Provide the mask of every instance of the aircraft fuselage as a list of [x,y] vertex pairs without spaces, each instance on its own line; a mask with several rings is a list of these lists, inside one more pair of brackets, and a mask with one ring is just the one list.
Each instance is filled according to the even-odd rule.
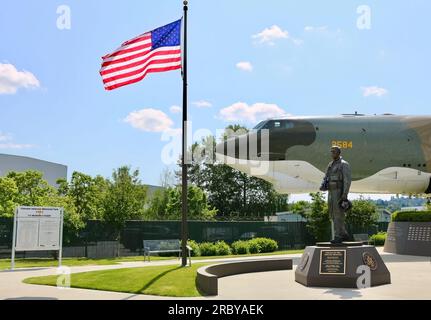
[[[328,164],[331,160],[329,152],[331,145],[338,145],[342,151],[342,157],[351,164],[352,180],[351,192],[366,193],[397,193],[408,194],[431,193],[430,179],[431,175],[431,116],[406,116],[384,115],[379,116],[343,115],[334,117],[291,117],[280,119],[273,119],[263,122],[247,134],[236,137],[234,147],[229,149],[228,144],[232,145],[233,139],[217,146],[217,158],[235,168],[273,183],[277,191],[284,193],[299,193],[314,192],[318,190]],[[257,140],[256,156],[250,150],[251,142]],[[268,170],[262,170],[256,174],[255,165],[267,166]],[[263,131],[268,133],[268,139],[264,139]]]

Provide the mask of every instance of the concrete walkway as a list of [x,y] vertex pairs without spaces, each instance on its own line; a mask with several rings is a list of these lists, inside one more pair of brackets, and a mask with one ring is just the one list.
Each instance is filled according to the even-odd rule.
[[[353,289],[308,288],[294,282],[294,271],[300,259],[301,254],[222,259],[195,260],[194,263],[207,262],[218,262],[239,260],[260,259],[275,257],[292,257],[294,265],[294,270],[268,272],[238,275],[219,279],[219,295],[215,297],[199,297],[194,299],[224,299],[228,300],[243,299],[257,299],[261,300],[270,299],[359,299],[431,299],[431,261],[429,257],[419,257],[395,255],[384,253],[379,249],[383,259],[391,273],[392,284],[359,290]],[[62,289],[55,287],[24,284],[22,280],[26,278],[56,274],[57,268],[34,268],[30,269],[18,269],[14,271],[0,271],[0,299],[55,299],[78,300],[152,300],[173,299],[165,297],[132,294],[80,289]],[[117,265],[103,266],[83,266],[70,268],[72,273],[112,269],[136,267],[179,264],[179,260],[164,260],[149,262],[124,262]]]

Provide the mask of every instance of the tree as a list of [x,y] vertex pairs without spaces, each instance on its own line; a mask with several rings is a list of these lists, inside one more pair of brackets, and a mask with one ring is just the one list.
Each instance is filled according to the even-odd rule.
[[296,202],[291,205],[291,210],[295,213],[301,215],[302,217],[306,217],[306,214],[311,205],[309,202],[302,200]]
[[23,206],[43,206],[46,199],[56,193],[56,191],[53,187],[49,185],[47,181],[43,179],[43,174],[44,173],[32,170],[30,170],[23,172],[9,172],[6,177],[12,179],[15,183],[18,190],[16,197],[16,203]]
[[107,180],[100,176],[92,177],[88,175],[74,171],[70,183],[63,179],[57,181],[59,185],[59,194],[70,197],[74,204],[77,213],[83,221],[87,221],[91,219],[101,219],[103,215],[103,202],[108,188],[108,184]]
[[166,188],[174,186],[176,182],[175,179],[175,172],[174,172],[167,167],[165,167],[160,175],[160,186],[164,188]]
[[375,204],[370,200],[365,200],[362,196],[358,199],[352,201],[352,207],[350,211],[346,215],[346,223],[352,226],[359,227],[368,227],[376,224],[378,219],[377,208]]
[[[206,195],[203,190],[196,186],[190,185],[192,186],[188,186],[188,192],[187,196],[188,202],[188,219],[193,220],[212,220],[217,213],[217,209],[211,209],[207,201]],[[168,200],[166,208],[166,218],[171,219],[177,220],[181,218],[181,198],[182,192],[181,187],[175,187],[168,190]]]
[[131,167],[124,166],[115,170],[112,175],[112,181],[109,181],[106,196],[103,203],[104,211],[104,220],[110,223],[120,232],[126,220],[141,219],[145,216],[145,206],[147,187],[142,184],[139,179],[139,170],[131,171]]
[[166,215],[166,210],[169,198],[169,191],[168,187],[163,189],[159,189],[155,191],[153,195],[149,201],[149,205],[145,215],[147,219],[158,220],[163,220],[168,219]]
[[[210,136],[192,145],[193,160],[188,169],[189,176],[191,183],[203,189],[208,197],[208,204],[218,210],[218,218],[231,220],[240,218],[243,219],[256,219],[263,220],[264,215],[271,215],[278,211],[287,210],[288,195],[279,195],[274,189],[271,183],[259,178],[250,176],[225,164],[219,163],[214,163],[212,156],[216,143],[214,137]],[[221,138],[224,140],[235,135],[246,133],[249,130],[239,125],[230,125],[226,129]]]
[[327,205],[321,192],[315,193],[310,193],[312,200],[310,208],[311,210],[306,214],[307,222],[307,227],[316,240],[317,241],[327,241],[330,237],[330,222]]
[[13,217],[15,208],[19,205],[18,200],[19,191],[14,180],[11,178],[5,177],[1,177],[0,180],[0,217],[7,217],[5,218]]

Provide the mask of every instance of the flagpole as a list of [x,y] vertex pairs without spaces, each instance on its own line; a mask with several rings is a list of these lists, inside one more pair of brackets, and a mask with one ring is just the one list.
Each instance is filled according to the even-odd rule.
[[186,165],[187,157],[187,22],[188,0],[183,0],[184,8],[184,14],[183,21],[184,25],[183,46],[183,64],[182,68],[183,78],[183,99],[182,144],[182,212],[181,235],[182,261],[182,265],[183,267],[187,266],[187,242],[188,238],[187,221],[187,196],[188,192],[187,179],[187,163]]

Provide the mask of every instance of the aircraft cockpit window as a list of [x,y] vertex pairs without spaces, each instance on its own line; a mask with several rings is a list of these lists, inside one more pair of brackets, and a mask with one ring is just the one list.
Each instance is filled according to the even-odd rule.
[[291,121],[283,121],[283,128],[288,129],[290,129],[294,127],[294,123]]
[[274,128],[280,128],[281,126],[281,122],[279,121],[275,121],[274,124]]

